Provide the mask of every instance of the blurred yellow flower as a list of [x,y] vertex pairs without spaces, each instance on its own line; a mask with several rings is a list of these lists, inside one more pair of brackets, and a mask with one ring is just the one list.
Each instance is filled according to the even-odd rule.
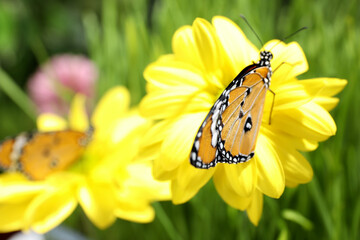
[[184,203],[193,197],[212,177],[217,190],[225,202],[237,209],[246,210],[252,223],[257,225],[262,214],[263,194],[278,199],[283,193],[285,186],[293,187],[311,181],[313,174],[311,166],[299,151],[311,151],[316,149],[319,141],[323,141],[336,133],[336,125],[328,111],[336,106],[338,99],[331,97],[343,89],[347,82],[339,79],[321,78],[300,81],[295,77],[307,71],[308,65],[304,54],[300,46],[294,42],[287,44],[277,40],[269,41],[263,48],[272,52],[274,57],[271,63],[274,70],[270,87],[276,94],[270,126],[269,117],[272,101],[272,95],[267,93],[262,122],[253,159],[245,163],[233,165],[218,163],[216,167],[205,170],[194,168],[189,161],[189,157],[196,133],[205,117],[221,93],[241,70],[252,63],[259,61],[259,51],[245,36],[238,26],[225,17],[218,16],[213,18],[212,23],[198,17],[191,26],[183,26],[174,34],[172,44],[174,54],[164,55],[145,69],[144,76],[147,81],[147,93],[140,105],[140,110],[143,116],[158,121],[150,130],[144,138],[144,147],[148,157],[155,159],[153,173],[158,180],[170,180],[174,204]]
[[[152,221],[154,217],[154,211],[150,204],[154,200],[170,200],[170,188],[169,183],[154,180],[151,173],[152,162],[135,160],[139,150],[139,142],[142,135],[150,126],[150,122],[139,116],[136,110],[129,110],[129,93],[124,87],[117,87],[112,89],[102,98],[94,112],[91,121],[95,129],[91,141],[85,150],[81,158],[68,169],[48,175],[44,180],[32,181],[20,173],[4,173],[0,175],[0,232],[31,229],[39,233],[47,232],[61,223],[71,214],[79,203],[87,216],[97,227],[104,228],[113,223],[117,217],[131,221],[143,223]],[[58,116],[49,114],[41,115],[38,119],[38,127],[40,131],[59,130],[69,128],[80,131],[86,131],[89,127],[88,119],[85,109],[85,97],[77,95],[72,104],[69,116],[68,122]]]

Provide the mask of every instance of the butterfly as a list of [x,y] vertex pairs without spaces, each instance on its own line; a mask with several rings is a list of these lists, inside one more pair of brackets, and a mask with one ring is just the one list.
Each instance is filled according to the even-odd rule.
[[205,169],[216,166],[217,163],[241,163],[249,161],[254,155],[255,146],[261,123],[266,93],[269,89],[272,72],[270,61],[274,57],[270,51],[260,51],[260,61],[244,68],[226,88],[214,104],[200,127],[195,138],[190,155],[190,163],[197,168]]
[[10,172],[18,171],[26,175],[29,179],[36,180],[44,180],[49,174],[66,169],[80,157],[91,138],[91,131],[87,132],[82,132],[71,130],[65,130],[63,131],[44,132],[26,133],[22,133],[15,137],[3,141],[0,146],[0,168]]

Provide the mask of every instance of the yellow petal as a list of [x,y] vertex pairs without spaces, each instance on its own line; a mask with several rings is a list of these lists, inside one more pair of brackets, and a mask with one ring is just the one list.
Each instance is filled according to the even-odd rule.
[[44,184],[27,180],[24,176],[17,176],[18,174],[9,174],[2,174],[0,181],[0,202],[3,204],[15,204],[19,203],[28,202],[38,194],[47,189]]
[[279,198],[282,194],[284,190],[285,186],[285,177],[282,165],[280,161],[273,143],[270,139],[261,133],[259,133],[254,160],[256,161],[258,176],[258,187],[264,194],[274,198]]
[[199,55],[197,51],[197,48],[193,34],[191,26],[184,26],[180,28],[175,32],[175,33],[172,40],[172,48],[177,60],[185,62],[195,66],[199,68],[202,68],[201,60]]
[[115,199],[115,191],[112,185],[106,183],[102,183],[96,182],[92,179],[88,179],[83,182],[79,188],[78,197],[79,202],[84,211],[90,220],[99,228],[103,229],[109,226],[115,221],[114,210],[116,206]]
[[257,226],[262,214],[263,206],[263,195],[259,190],[255,191],[251,202],[248,208],[247,209],[247,213],[250,220],[255,226]]
[[254,161],[248,161],[250,162],[239,164],[224,164],[223,168],[225,169],[226,175],[227,178],[232,187],[237,194],[242,197],[247,197],[251,196],[253,192],[256,185],[256,165]]
[[213,85],[218,86],[223,86],[223,83],[221,83],[222,75],[221,67],[223,66],[223,53],[221,48],[215,31],[212,25],[206,20],[201,18],[197,18],[194,22],[192,27],[196,45],[196,49],[199,56],[203,65],[204,71],[212,78],[208,80],[210,80]]
[[141,192],[142,197],[151,200],[169,200],[171,195],[170,190],[170,182],[161,182],[154,180],[151,170],[152,171],[150,162],[144,162],[142,163],[133,163],[127,167],[129,178],[122,183],[124,187],[132,191]]
[[144,72],[144,77],[147,81],[147,82],[156,86],[157,90],[164,89],[164,90],[170,87],[177,87],[187,85],[190,87],[195,87],[198,89],[206,89],[207,83],[203,77],[202,72],[197,68],[185,62],[177,61],[157,61],[146,68]]
[[[273,111],[287,111],[292,108],[296,108],[308,102],[310,102],[310,99],[304,87],[300,84],[298,84],[298,80],[297,82],[292,82],[288,84],[284,84],[279,87],[275,90],[274,108]],[[265,108],[270,110],[273,98],[272,94],[268,92],[268,94],[271,99],[267,98]],[[267,101],[270,100],[272,101]]]
[[40,115],[39,115],[37,119],[37,127],[39,131],[45,131],[43,132],[50,131],[54,131],[63,130],[68,128],[66,120],[59,116],[54,114],[49,113],[45,113]]
[[313,171],[311,166],[309,163],[301,154],[294,150],[288,149],[278,148],[282,150],[278,150],[278,154],[282,163],[285,174],[286,181],[288,181],[293,182],[298,184],[301,183],[306,183],[310,182],[313,176]]
[[154,211],[150,204],[151,201],[156,200],[170,200],[170,187],[169,182],[159,182],[153,179],[151,172],[151,164],[148,162],[143,162],[141,163],[133,163],[127,167],[127,173],[128,177],[124,180],[121,180],[117,182],[119,189],[117,197],[117,206],[115,210],[116,216],[132,221],[145,223],[152,221],[154,217]]
[[288,186],[288,182],[295,183],[306,183],[311,180],[313,175],[313,171],[311,166],[308,162],[295,148],[296,145],[292,139],[287,136],[281,134],[277,134],[265,128],[261,130],[268,138],[271,142],[276,143],[276,148],[277,154],[280,160],[284,170],[285,174],[286,183]]
[[171,121],[163,120],[153,125],[145,134],[141,142],[141,145],[138,157],[138,159],[155,161],[152,168],[153,175],[156,179],[161,181],[170,179],[174,176],[173,171],[167,171],[164,167],[164,163],[163,159],[159,159],[160,152],[161,146],[163,141],[169,133],[172,125]]
[[315,78],[313,79],[302,80],[298,82],[298,83],[304,86],[309,95],[319,97],[329,97],[333,96],[337,94],[343,90],[347,83],[347,80],[334,78]]
[[308,67],[307,61],[304,53],[302,49],[298,43],[294,42],[287,44],[282,43],[278,40],[272,40],[265,44],[264,49],[272,51],[274,57],[271,63],[274,70],[271,82],[272,87],[276,89],[282,84],[290,81],[294,81],[295,77],[307,71]]
[[197,18],[193,23],[193,32],[195,40],[196,45],[196,49],[200,57],[200,59],[203,63],[204,68],[208,71],[212,71],[220,66],[219,62],[219,58],[218,45],[217,38],[212,25],[206,20],[201,18]]
[[69,118],[69,124],[71,128],[75,130],[84,132],[88,130],[89,125],[88,116],[86,112],[85,101],[86,103],[86,98],[85,96],[80,94],[76,94],[72,102],[70,107]]
[[171,129],[171,121],[166,120],[162,120],[164,121],[157,122],[150,127],[149,129],[144,135],[141,142],[141,146],[144,147],[150,146],[156,144],[161,143],[169,133]]
[[0,232],[4,232],[2,233],[8,232],[17,231],[22,229],[24,224],[24,214],[29,204],[28,202],[21,202],[23,203],[18,203],[0,204],[0,210],[1,214],[0,221]]
[[[92,171],[93,176],[107,176],[111,177],[110,173],[114,173],[118,168],[127,164],[138,154],[140,137],[150,126],[150,122],[140,116],[136,110],[131,111],[121,118],[114,119],[111,124],[104,126],[102,125],[97,128],[93,137],[93,140],[88,147],[86,152],[90,155],[87,159],[93,159],[93,164],[99,163],[98,159],[101,158],[101,164],[99,164]],[[128,147],[132,146],[130,150]]]
[[302,138],[295,136],[289,134],[283,131],[278,131],[274,126],[274,124],[268,125],[262,125],[261,127],[261,131],[265,133],[267,133],[265,134],[273,139],[277,139],[273,141],[276,142],[281,142],[281,144],[286,144],[289,148],[293,148],[302,151],[312,151],[318,148],[318,142],[310,139]]
[[49,231],[57,226],[62,222],[68,217],[69,217],[76,207],[77,205],[74,189],[70,187],[63,187],[61,188],[55,188],[54,190],[45,192],[34,199],[29,206],[27,210],[25,215],[26,223],[25,228],[28,229],[30,228],[39,233],[44,233]]
[[122,117],[128,109],[130,104],[130,95],[127,89],[123,87],[115,87],[107,91],[104,95],[99,102],[92,116],[92,122],[96,128],[100,126],[108,126],[112,122],[120,117]]
[[177,172],[176,178],[172,181],[171,186],[172,193],[173,197],[172,199],[174,204],[180,204],[186,202],[194,196],[200,189],[202,187],[209,181],[213,174],[216,168],[204,169],[200,169],[193,167],[188,160],[182,163]]
[[219,16],[215,16],[212,21],[222,46],[225,52],[224,57],[225,64],[224,65],[225,69],[223,71],[225,74],[224,78],[231,80],[244,68],[252,63],[252,61],[257,62],[259,59],[259,52],[257,48],[248,40],[242,30],[233,22],[229,19],[225,17]]
[[320,97],[315,97],[313,100],[314,102],[324,108],[325,110],[330,111],[336,107],[339,102],[339,100],[338,98]]
[[3,172],[5,173],[1,173],[0,178],[0,187],[1,187],[8,184],[18,183],[21,184],[25,182],[30,182],[23,174],[16,172]]
[[116,144],[120,143],[124,141],[130,137],[138,137],[149,128],[149,124],[151,123],[144,118],[139,115],[137,110],[135,110],[130,113],[126,115],[126,117],[121,118],[117,118],[113,125],[110,129],[110,132],[108,132],[108,138],[111,138],[112,144]]
[[338,103],[339,99],[330,97],[342,91],[348,81],[342,79],[330,78],[317,78],[313,79],[299,81],[299,83],[303,85],[308,93],[311,97],[314,102],[318,104],[324,108],[328,111],[332,110]]
[[[177,168],[175,168],[171,170],[168,169],[168,166],[163,166],[165,165],[163,159],[160,159],[158,154],[155,153],[154,157],[155,157],[153,168],[153,175],[155,178],[156,179],[160,181],[164,181],[172,179],[176,176]],[[159,151],[159,147],[156,148],[156,150],[154,146],[154,151],[157,152]]]
[[318,146],[319,145],[317,141],[309,140],[311,139],[302,138],[298,138],[291,136],[290,137],[291,140],[290,140],[293,144],[293,146],[297,149],[301,151],[314,151]]
[[[125,177],[123,175],[125,171],[125,167],[128,163],[132,161],[137,152],[137,149],[128,150],[128,145],[121,144],[117,150],[110,150],[110,152],[100,157],[101,163],[99,163],[99,157],[96,156],[91,159],[90,159],[92,164],[89,167],[89,175],[93,179],[98,179],[99,182],[106,182],[113,181],[114,176],[118,175],[121,177]],[[84,167],[80,165],[79,168],[83,171]],[[91,158],[91,155],[87,158]],[[93,166],[96,164],[96,167]]]
[[214,97],[205,92],[202,92],[195,88],[190,88],[186,86],[167,90],[148,93],[143,99],[140,105],[140,110],[142,115],[149,118],[153,119],[157,119],[168,118],[176,116],[184,112],[193,112],[210,109],[212,105],[213,98]]
[[128,205],[124,205],[126,206],[125,208],[123,204],[122,207],[119,207],[115,209],[115,215],[120,218],[135,222],[142,223],[147,223],[153,221],[155,214],[154,209],[150,206],[145,206],[141,208],[137,207],[134,209],[128,207]]
[[171,171],[176,168],[185,161],[190,167],[189,158],[191,149],[197,132],[200,126],[206,115],[204,111],[203,113],[192,114],[184,115],[175,122],[171,127],[168,132],[168,136],[163,141],[158,159],[155,161],[161,161],[163,170],[167,171]]
[[286,133],[297,137],[304,138],[317,141],[324,141],[329,137],[335,134],[336,130],[336,125],[330,114],[326,110],[320,106],[312,102],[309,102],[295,109],[284,112],[276,112],[272,119],[272,123],[273,127]]
[[155,143],[148,146],[140,146],[139,152],[137,156],[138,161],[152,161],[157,158],[159,154],[157,153],[160,151],[158,151],[161,147],[161,143],[157,142],[159,143]]
[[292,179],[287,179],[286,182],[286,187],[294,188],[298,186],[299,184],[292,181],[290,180]]
[[118,217],[131,221],[142,223],[150,222],[154,219],[155,213],[149,202],[145,198],[142,192],[133,191],[132,189],[128,189],[120,189],[119,194],[117,198],[117,205],[114,210],[114,214]]
[[232,207],[241,210],[245,210],[248,206],[250,203],[252,199],[252,197],[242,197],[236,192],[232,186],[231,180],[228,179],[227,174],[225,171],[226,166],[222,164],[218,164],[218,166],[216,166],[216,170],[214,174],[214,178],[213,180],[217,191],[225,202]]

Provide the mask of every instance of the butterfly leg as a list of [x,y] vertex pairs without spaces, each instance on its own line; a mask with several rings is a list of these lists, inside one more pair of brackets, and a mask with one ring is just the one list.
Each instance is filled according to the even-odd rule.
[[273,74],[283,65],[285,65],[283,64],[289,65],[293,67],[294,67],[299,64],[301,64],[301,61],[299,61],[294,63],[284,62],[281,63],[274,69]]

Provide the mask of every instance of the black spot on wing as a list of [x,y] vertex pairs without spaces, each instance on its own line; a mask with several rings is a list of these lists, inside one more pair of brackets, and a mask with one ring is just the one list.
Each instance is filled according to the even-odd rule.
[[49,146],[45,146],[43,150],[42,151],[42,156],[46,158],[50,157],[50,153],[51,151]]
[[251,130],[252,126],[252,121],[251,116],[248,116],[245,123],[244,127],[244,131],[245,133]]

